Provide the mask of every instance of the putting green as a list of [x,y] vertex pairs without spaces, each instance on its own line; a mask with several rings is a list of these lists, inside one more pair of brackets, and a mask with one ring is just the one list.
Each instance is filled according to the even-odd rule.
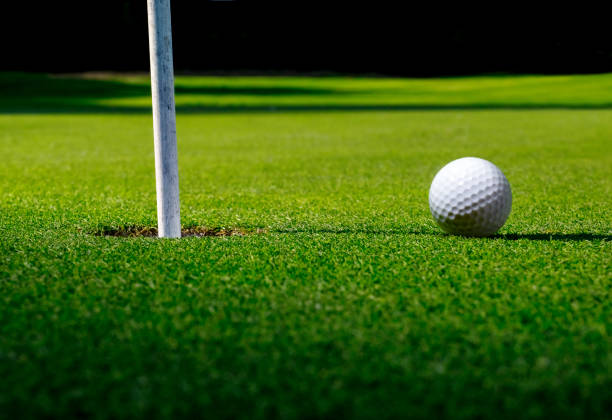
[[[0,378],[0,412],[36,416],[174,416],[206,413],[206,417],[382,417],[609,418],[612,401],[612,247],[612,75],[530,77],[501,76],[419,80],[339,78],[180,78],[176,80],[182,217],[184,226],[258,234],[161,240],[152,238],[96,236],[95,231],[156,226],[152,125],[145,77],[58,77],[0,73]],[[431,219],[427,202],[428,186],[439,167],[461,156],[477,156],[492,161],[504,171],[513,188],[513,211],[496,238],[472,239],[444,235]]]

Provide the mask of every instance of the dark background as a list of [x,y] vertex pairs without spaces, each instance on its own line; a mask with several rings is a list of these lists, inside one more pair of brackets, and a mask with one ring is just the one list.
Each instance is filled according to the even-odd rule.
[[[510,73],[587,73],[612,71],[612,31],[608,12],[591,6],[564,10],[560,3],[555,4],[553,13],[511,3],[468,9],[432,3],[425,6],[407,2],[342,3],[338,2],[286,1],[281,3],[252,0],[239,1],[172,0],[175,62],[176,72],[227,73],[321,73],[377,74],[404,76],[435,76],[501,72]],[[57,72],[101,71],[148,71],[147,13],[145,0],[67,1],[47,2],[22,0],[8,2],[0,18],[0,35],[5,39],[0,70],[15,70]]]

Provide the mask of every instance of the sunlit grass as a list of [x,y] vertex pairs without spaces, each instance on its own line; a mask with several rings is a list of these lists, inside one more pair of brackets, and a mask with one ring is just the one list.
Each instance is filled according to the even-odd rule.
[[[306,78],[178,78],[177,88],[180,179],[183,226],[198,232],[258,232],[253,234],[160,240],[154,238],[99,236],[99,232],[152,232],[156,224],[152,129],[145,78],[98,80],[68,78],[37,92],[30,76],[3,75],[0,80],[12,80],[11,90],[0,91],[0,151],[0,412],[25,416],[81,416],[331,417],[514,418],[609,417],[612,383],[611,225],[612,109],[502,109],[520,103],[579,105],[588,108],[611,103],[612,76],[490,77],[431,80]],[[427,192],[435,172],[450,160],[464,156],[479,156],[493,161],[504,171],[513,188],[513,211],[498,237],[469,239],[444,235],[428,215]],[[309,104],[390,104],[393,97],[403,104],[497,104],[499,109],[324,111],[308,109]],[[306,107],[305,112],[267,112],[264,107],[286,103]],[[181,106],[197,104],[192,113],[181,113]],[[236,107],[232,113],[222,112],[227,104]]]

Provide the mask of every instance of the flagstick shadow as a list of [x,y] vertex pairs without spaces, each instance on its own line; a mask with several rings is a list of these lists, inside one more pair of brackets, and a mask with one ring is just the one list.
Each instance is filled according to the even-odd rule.
[[[483,238],[463,237],[467,239],[489,239],[513,241],[521,240],[536,241],[559,241],[566,242],[589,241],[608,241],[612,240],[612,235],[608,234],[580,233],[531,233],[527,234],[517,233],[509,233],[507,234],[498,234],[488,237]],[[315,234],[359,234],[382,235],[421,235],[426,236],[449,237],[454,236],[449,234],[441,232],[433,232],[397,229],[344,228],[332,229],[334,228],[312,229],[299,228],[301,229],[283,229],[273,230],[270,232],[290,234],[296,233]]]

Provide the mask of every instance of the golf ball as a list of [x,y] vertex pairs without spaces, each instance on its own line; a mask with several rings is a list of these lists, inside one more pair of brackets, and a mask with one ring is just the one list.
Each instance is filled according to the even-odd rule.
[[497,166],[486,160],[473,157],[465,157],[450,162],[437,173],[432,182],[429,193],[429,204],[431,213],[436,222],[448,233],[469,236],[488,236],[494,234],[505,222],[511,210],[512,193],[508,180]]

